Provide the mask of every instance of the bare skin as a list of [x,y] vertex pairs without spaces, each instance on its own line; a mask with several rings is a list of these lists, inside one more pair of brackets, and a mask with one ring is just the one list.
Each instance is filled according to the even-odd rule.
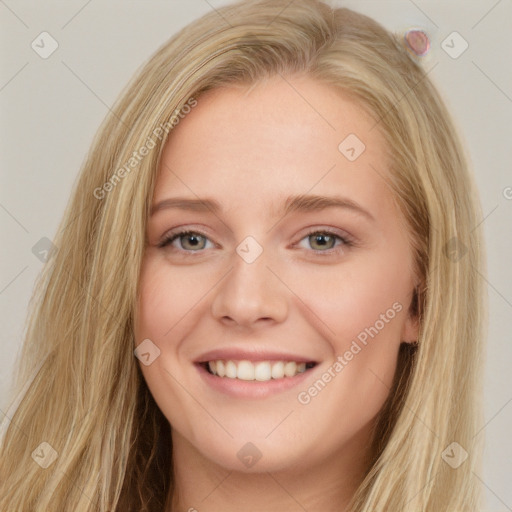
[[[198,105],[175,127],[165,148],[152,205],[169,198],[212,199],[220,204],[217,212],[165,207],[157,209],[148,221],[148,242],[141,274],[135,334],[137,344],[148,338],[161,352],[149,366],[140,365],[148,386],[172,428],[176,494],[171,511],[227,512],[236,511],[343,511],[363,477],[373,422],[388,395],[395,371],[400,342],[417,340],[417,319],[408,314],[415,282],[412,250],[403,220],[386,181],[389,177],[387,147],[373,120],[358,105],[331,88],[306,77],[271,78],[251,89],[239,86],[213,90],[198,98]],[[270,382],[250,382],[211,375],[199,364],[207,353],[216,349],[251,354],[257,361],[277,352],[314,362],[313,367],[288,379],[295,379],[286,389],[268,392]],[[340,196],[358,205],[282,212],[287,196],[301,195]],[[337,147],[351,133],[364,143],[365,150],[348,151],[351,161]],[[178,236],[164,246],[158,246],[167,234],[175,235],[178,227],[196,234]],[[263,395],[253,396],[258,385]],[[250,264],[245,255],[257,256]]]

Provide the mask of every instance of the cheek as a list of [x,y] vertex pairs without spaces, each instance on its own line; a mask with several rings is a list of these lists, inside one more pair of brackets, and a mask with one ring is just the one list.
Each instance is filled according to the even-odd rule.
[[[388,395],[393,382],[403,326],[406,320],[411,283],[411,276],[404,271],[409,263],[400,254],[400,250],[392,250],[388,254],[380,252],[377,258],[372,255],[357,257],[335,269],[326,267],[318,269],[297,282],[297,295],[307,298],[307,306],[315,313],[317,326],[321,329],[329,343],[332,359],[325,367],[329,372],[318,384],[313,383],[312,396],[320,389],[322,397],[310,396],[315,403],[311,409],[314,414],[322,414],[322,410],[330,410],[339,414],[342,407],[344,414],[353,418],[355,424],[369,420],[377,414]],[[309,400],[309,394],[305,388],[304,402]]]
[[159,341],[167,330],[172,326],[172,317],[178,303],[176,294],[169,292],[171,286],[175,287],[177,283],[171,283],[169,279],[164,276],[153,271],[151,264],[146,264],[142,273],[140,281],[140,291],[137,312],[136,333],[137,341],[147,337]]
[[388,342],[397,345],[400,341],[400,333],[405,320],[405,313],[408,309],[410,298],[410,276],[395,270],[398,265],[387,265],[381,260],[378,264],[362,258],[359,261],[333,268],[318,269],[314,272],[304,273],[305,277],[295,281],[297,288],[297,295],[302,298],[325,326],[325,332],[337,353],[346,350],[351,341],[359,336],[360,341],[364,343],[365,336],[370,337],[369,331],[381,340],[381,346]]
[[[145,257],[141,271],[139,285],[139,294],[135,317],[135,341],[136,345],[148,339],[158,347],[159,355],[148,365],[139,363],[144,378],[152,395],[159,407],[170,423],[181,431],[194,431],[193,416],[185,415],[180,411],[193,411],[196,405],[188,393],[184,393],[179,383],[187,381],[186,366],[182,364],[179,351],[181,334],[192,326],[193,316],[190,312],[204,293],[199,287],[199,283],[195,283],[192,275],[185,277],[186,272],[171,272],[168,265],[156,256]],[[192,395],[197,395],[196,391],[191,388]]]
[[[348,272],[331,272],[329,279],[314,279],[312,275],[299,293],[304,293],[307,286],[308,305],[321,321],[316,323],[327,326],[322,328],[330,350],[332,359],[324,363],[324,372],[310,381],[301,389],[302,393],[298,398],[302,412],[301,420],[305,422],[322,417],[326,437],[337,436],[340,443],[371,422],[380,411],[391,389],[395,372],[401,332],[406,309],[402,304],[404,293],[399,282],[384,271],[372,272],[370,266],[354,267]],[[319,287],[318,283],[324,281],[327,285]]]
[[157,256],[151,255],[144,260],[141,272],[140,279],[139,297],[137,307],[135,326],[135,332],[137,344],[145,338],[153,339],[158,343],[167,345],[176,328],[182,328],[182,323],[199,303],[207,290],[207,277],[200,274],[197,269],[193,270],[187,270],[183,267],[173,271],[165,261]]

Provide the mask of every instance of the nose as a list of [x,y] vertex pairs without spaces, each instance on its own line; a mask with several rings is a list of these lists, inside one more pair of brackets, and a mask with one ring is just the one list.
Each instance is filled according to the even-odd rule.
[[283,284],[267,266],[266,251],[264,251],[255,261],[248,263],[234,251],[232,261],[232,268],[215,289],[211,309],[212,315],[218,320],[227,325],[249,327],[283,322],[288,313],[288,291]]

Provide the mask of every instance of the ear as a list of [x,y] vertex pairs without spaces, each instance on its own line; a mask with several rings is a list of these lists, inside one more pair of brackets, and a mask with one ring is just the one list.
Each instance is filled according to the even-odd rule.
[[402,328],[401,335],[401,341],[408,343],[415,343],[418,341],[419,333],[419,310],[418,291],[418,287],[416,287],[413,292],[413,296],[407,313],[407,317]]

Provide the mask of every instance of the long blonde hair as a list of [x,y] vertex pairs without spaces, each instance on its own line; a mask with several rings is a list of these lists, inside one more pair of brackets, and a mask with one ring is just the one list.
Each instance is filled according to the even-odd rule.
[[[479,202],[462,145],[443,102],[420,64],[408,53],[399,38],[368,17],[345,8],[334,9],[317,0],[249,0],[219,8],[187,26],[161,47],[126,88],[97,134],[53,243],[57,247],[37,281],[30,308],[17,385],[27,387],[13,416],[9,418],[0,456],[0,510],[10,511],[162,511],[172,490],[172,450],[169,425],[147,388],[134,355],[133,319],[148,216],[163,144],[187,104],[207,90],[227,84],[254,84],[265,76],[303,74],[338,88],[368,111],[392,150],[391,188],[408,225],[420,282],[412,305],[420,320],[420,334],[417,345],[402,345],[393,389],[380,415],[366,477],[353,499],[352,512],[402,511],[479,510],[479,484],[472,475],[481,462],[481,378],[485,307],[481,276],[483,260]],[[56,460],[45,469],[36,463],[37,453],[52,453],[55,449]],[[468,457],[457,469],[448,459],[468,452]]]

